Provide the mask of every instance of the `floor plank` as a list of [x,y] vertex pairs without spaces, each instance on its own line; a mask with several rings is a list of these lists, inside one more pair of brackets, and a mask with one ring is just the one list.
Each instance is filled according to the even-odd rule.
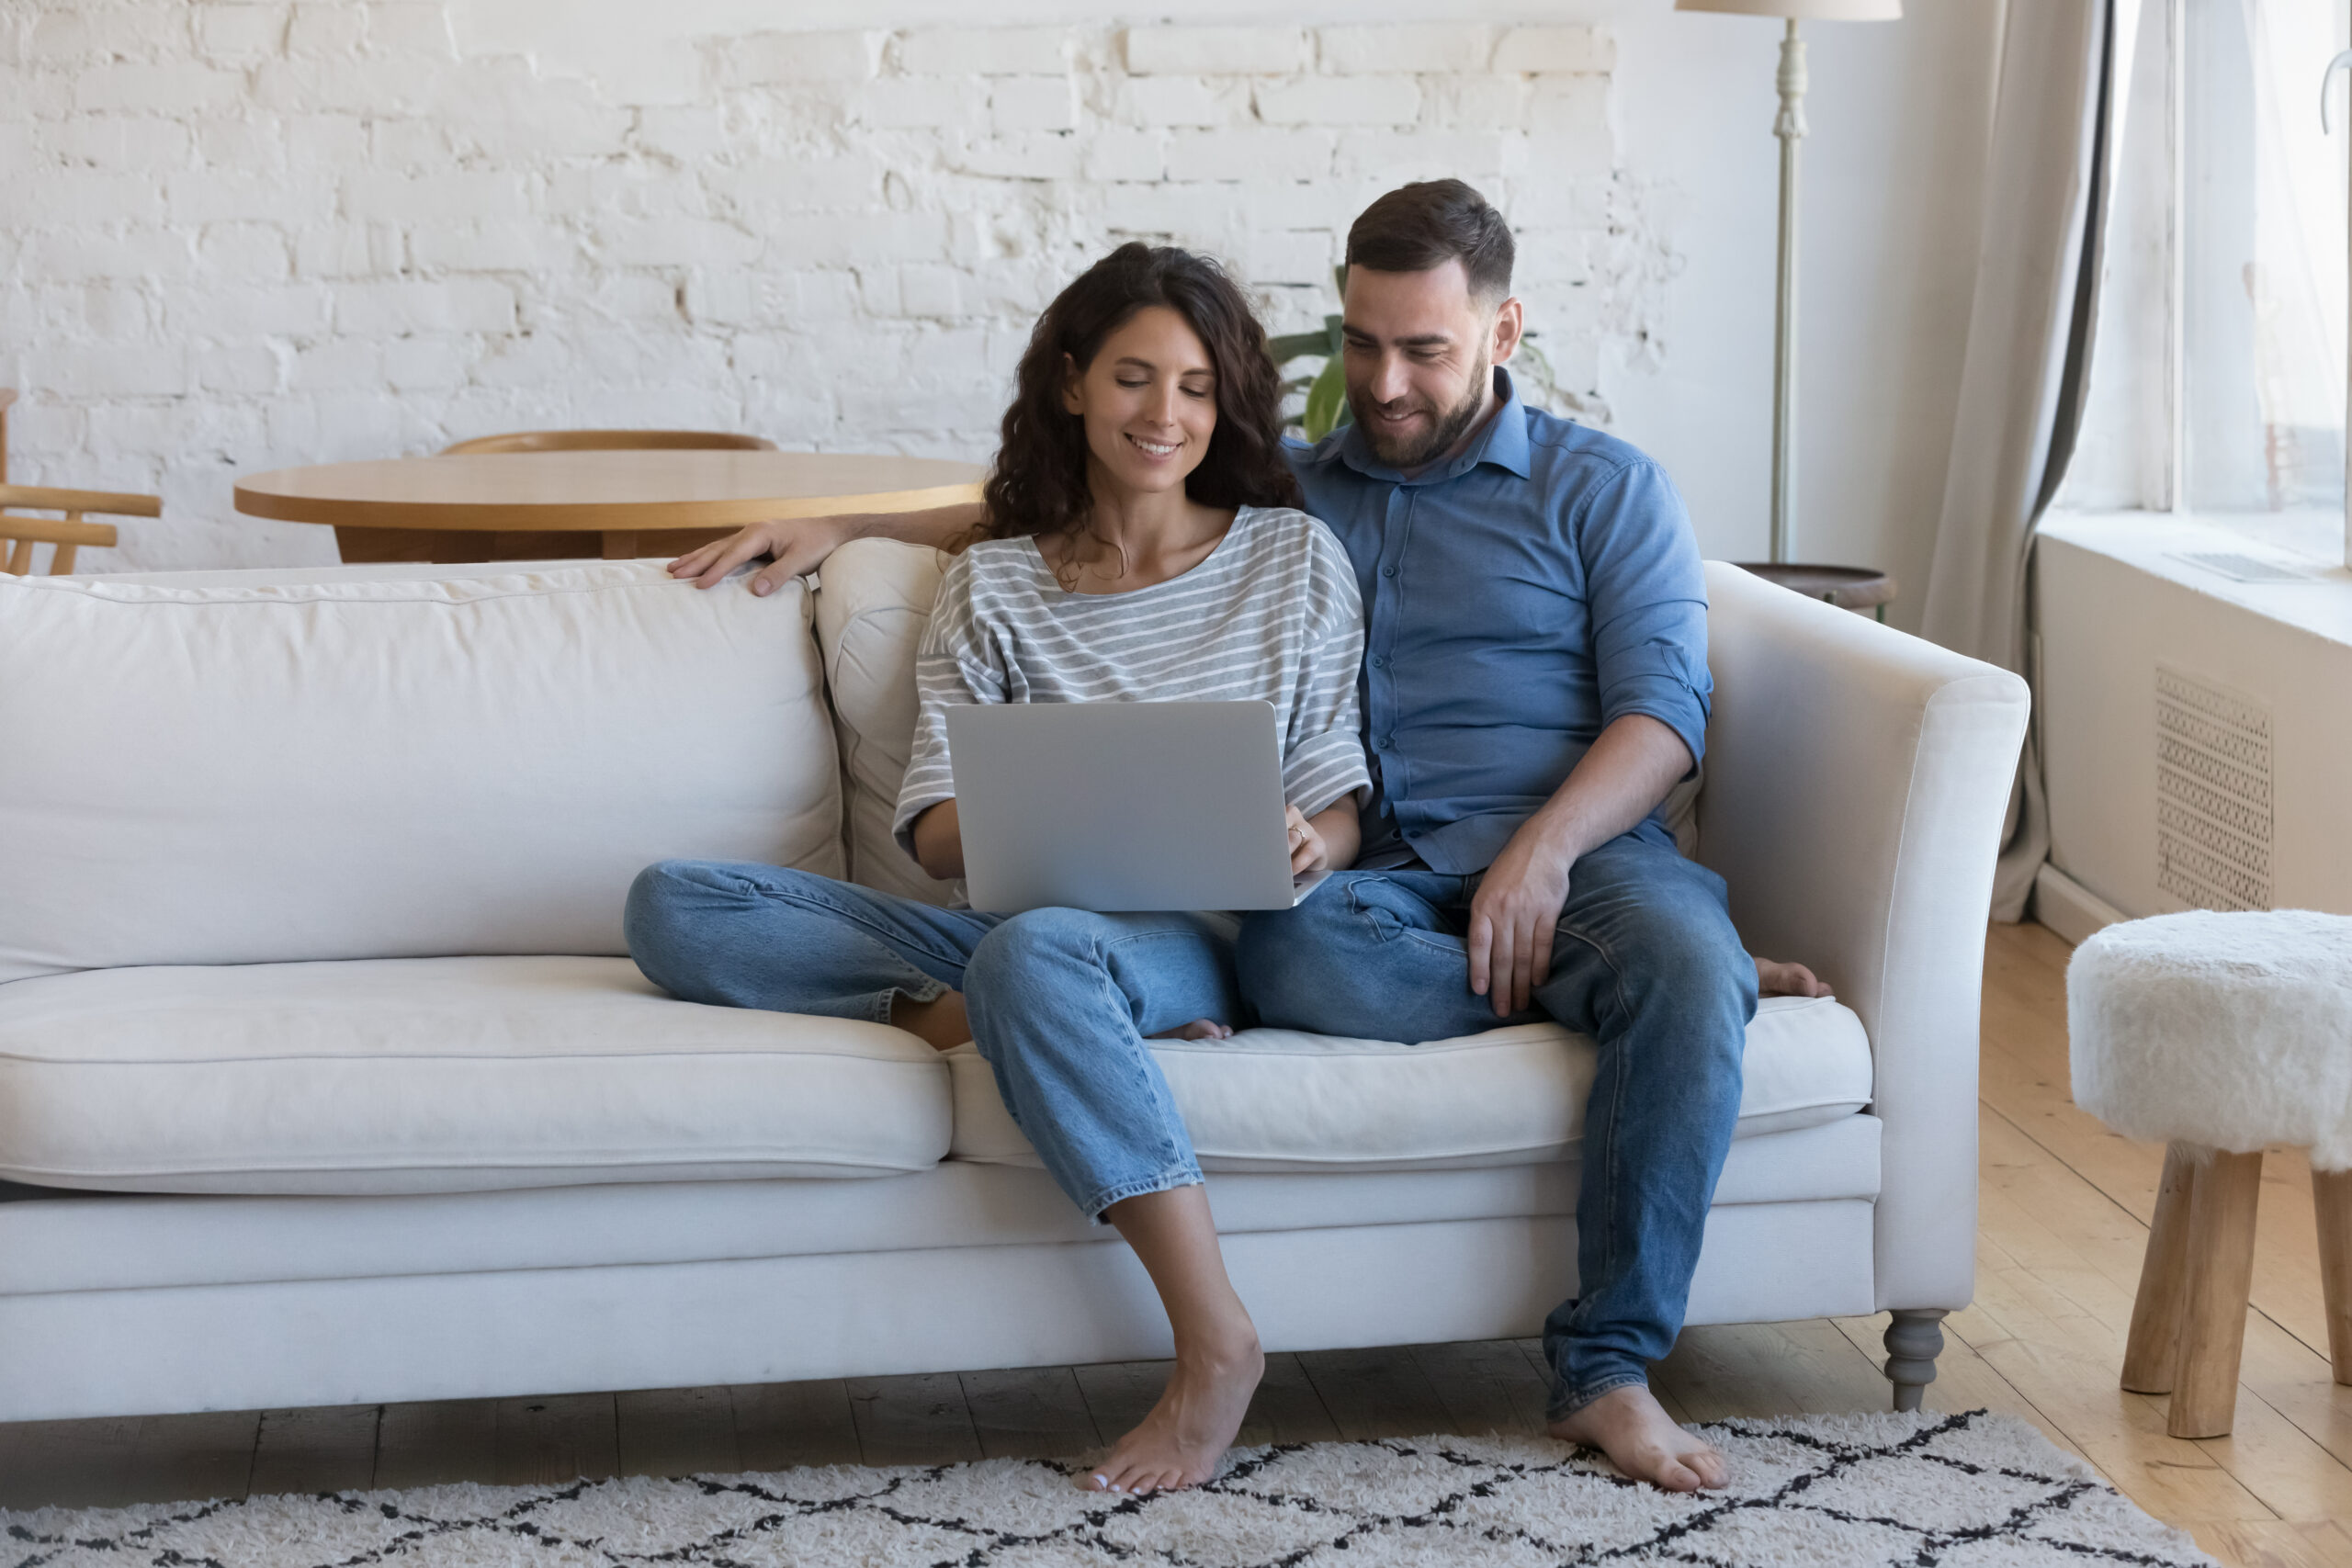
[[382,1406],[373,1404],[269,1411],[261,1415],[249,1482],[251,1495],[311,1494],[368,1490],[373,1483]]
[[958,1374],[964,1398],[981,1453],[986,1457],[1053,1459],[1076,1457],[1102,1446],[1105,1439],[1097,1428],[1072,1369],[1065,1367],[1001,1370]]
[[117,1506],[134,1502],[158,1500],[145,1488],[146,1479],[130,1472],[128,1461],[141,1422],[137,1416],[87,1420],[35,1421],[0,1425],[0,1506],[13,1510],[53,1506]]
[[1547,1381],[1514,1341],[1493,1341],[1425,1345],[1410,1348],[1408,1353],[1431,1386],[1453,1430],[1464,1435],[1505,1434],[1533,1435],[1543,1433],[1549,1390]]
[[1409,1356],[1385,1350],[1340,1350],[1300,1353],[1297,1359],[1343,1439],[1350,1441],[1455,1433],[1453,1417],[1419,1364]]
[[1267,1356],[1265,1374],[1253,1397],[1237,1442],[1246,1445],[1302,1443],[1339,1439],[1339,1429],[1295,1354],[1277,1353]]
[[616,1396],[615,1413],[617,1472],[625,1475],[678,1476],[732,1473],[742,1471],[731,1398],[726,1386],[625,1392]]
[[876,1466],[924,1465],[960,1462],[983,1457],[956,1373],[944,1373],[844,1380],[865,1463]]
[[861,1463],[862,1455],[847,1389],[840,1379],[731,1387],[729,1392],[733,1411],[740,1462],[746,1471],[764,1472],[794,1467]]
[[619,1473],[616,1400],[613,1394],[574,1394],[496,1400],[492,1477],[495,1483],[508,1485],[562,1484],[580,1478],[604,1479]]
[[1081,1366],[1074,1369],[1082,1393],[1098,1431],[1111,1443],[1140,1423],[1159,1400],[1173,1367],[1173,1361],[1137,1361]]
[[498,1425],[496,1400],[458,1400],[390,1404],[382,1407],[373,1485],[379,1489],[395,1489],[486,1480],[495,1472]]

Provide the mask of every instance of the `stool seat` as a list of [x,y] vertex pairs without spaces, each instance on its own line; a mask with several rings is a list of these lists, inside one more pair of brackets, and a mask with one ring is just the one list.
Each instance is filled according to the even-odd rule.
[[2352,918],[2305,911],[2221,912],[2199,910],[2125,922],[2105,928],[2076,949],[2067,977],[2072,1081],[2075,1102],[2126,1136],[2249,1154],[2271,1145],[2308,1146],[2314,1169],[2352,1169]]
[[2189,912],[2110,925],[2076,948],[2067,973],[2071,1075],[2075,1102],[2126,1136],[2168,1142],[2120,1382],[2126,1390],[2172,1395],[2165,1427],[2176,1438],[2218,1437],[2232,1429],[2252,1270],[2264,1149],[2274,1144],[2309,1148],[2335,1381],[2352,1384],[2352,919],[2307,911]]

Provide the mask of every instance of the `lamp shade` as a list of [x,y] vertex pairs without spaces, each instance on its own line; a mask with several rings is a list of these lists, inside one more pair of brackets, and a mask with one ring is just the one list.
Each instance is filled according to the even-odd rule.
[[1677,11],[1705,11],[1804,20],[1849,21],[1898,20],[1902,15],[1900,0],[1675,0]]

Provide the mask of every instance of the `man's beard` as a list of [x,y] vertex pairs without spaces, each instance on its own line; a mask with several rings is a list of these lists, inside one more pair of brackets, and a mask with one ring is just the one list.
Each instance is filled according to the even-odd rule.
[[1374,454],[1383,465],[1404,472],[1419,468],[1440,457],[1460,440],[1481,413],[1485,392],[1492,378],[1490,363],[1483,355],[1475,373],[1466,382],[1464,394],[1455,405],[1440,412],[1427,434],[1411,441],[1388,440],[1373,434],[1374,426],[1351,401],[1351,412],[1363,429]]

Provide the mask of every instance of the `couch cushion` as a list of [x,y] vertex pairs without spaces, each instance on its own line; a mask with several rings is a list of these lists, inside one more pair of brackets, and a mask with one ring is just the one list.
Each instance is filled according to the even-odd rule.
[[206,573],[188,578],[0,580],[0,840],[8,853],[0,909],[0,982],[72,968],[521,953],[622,954],[621,905],[631,875],[665,856],[754,859],[839,874],[839,774],[805,593],[797,586],[763,601],[732,587],[701,592],[649,561]]
[[[1221,1042],[1154,1041],[1153,1053],[1184,1116],[1203,1168],[1211,1172],[1434,1168],[1547,1162],[1576,1156],[1599,1053],[1590,1039],[1548,1023],[1411,1045],[1261,1029]],[[1762,1001],[1747,1033],[1738,1138],[1811,1127],[1857,1113],[1871,1100],[1872,1077],[1869,1044],[1857,1015],[1832,998],[1777,998]],[[1035,1166],[1035,1152],[1004,1110],[988,1065],[969,1043],[946,1055],[956,1078],[955,1157],[982,1162]]]
[[934,549],[873,538],[843,545],[826,559],[818,581],[814,620],[837,720],[845,785],[844,834],[850,880],[888,892],[944,905],[956,895],[960,883],[929,878],[898,845],[891,832],[900,784],[909,761],[918,710],[914,674],[916,650],[934,602],[944,558]]
[[153,1192],[370,1194],[763,1177],[866,1177],[929,1168],[947,1153],[951,1114],[949,1075],[933,1050],[912,1036],[883,1025],[689,1004],[668,998],[625,960],[571,957],[483,957],[209,967],[135,968],[44,977],[0,986],[0,1178],[50,1186]]

